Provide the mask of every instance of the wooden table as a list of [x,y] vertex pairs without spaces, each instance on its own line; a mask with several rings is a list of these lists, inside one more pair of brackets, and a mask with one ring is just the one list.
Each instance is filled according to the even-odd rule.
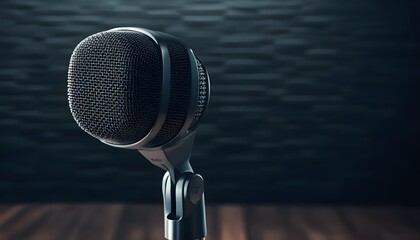
[[[208,205],[207,210],[208,232],[207,240],[333,240],[374,240],[378,239],[391,240],[420,240],[420,208],[390,207],[326,207],[304,206],[270,206]],[[22,205],[2,204],[0,208],[0,240],[146,240],[163,239],[163,208],[159,205],[89,204],[26,204]]]

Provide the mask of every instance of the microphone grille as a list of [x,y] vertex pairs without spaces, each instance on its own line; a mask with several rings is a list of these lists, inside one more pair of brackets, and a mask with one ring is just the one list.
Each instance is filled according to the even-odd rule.
[[195,110],[194,117],[190,126],[189,129],[194,129],[198,124],[206,109],[209,98],[209,90],[210,92],[209,85],[209,81],[207,72],[204,66],[198,58],[196,58],[197,65],[199,86],[198,99],[197,105]]
[[144,34],[138,32],[122,31],[108,31],[95,34],[83,40],[76,48],[71,57],[68,75],[68,97],[71,113],[80,127],[90,135],[113,144],[130,144],[141,140],[151,129],[157,117],[159,109],[162,72],[162,62],[160,50],[153,40]]

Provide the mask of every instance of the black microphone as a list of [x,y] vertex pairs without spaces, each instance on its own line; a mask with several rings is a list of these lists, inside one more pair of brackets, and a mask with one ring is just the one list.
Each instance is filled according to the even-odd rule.
[[167,171],[162,182],[165,210],[165,238],[177,240],[200,239],[206,236],[204,200],[204,182],[201,176],[193,172],[189,160],[196,130],[209,102],[210,92],[209,76],[203,64],[186,44],[171,35],[141,28],[117,28],[92,35],[81,41],[74,50],[70,60],[68,75],[68,99],[71,112],[78,125],[90,135],[111,146],[137,150],[153,164]]

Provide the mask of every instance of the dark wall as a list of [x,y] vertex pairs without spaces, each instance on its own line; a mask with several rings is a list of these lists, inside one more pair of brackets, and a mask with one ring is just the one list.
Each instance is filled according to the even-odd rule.
[[193,167],[206,178],[206,199],[210,202],[253,202],[331,204],[420,204],[419,137],[419,45],[417,6],[399,1],[338,1],[327,0],[207,1],[104,1],[1,0],[0,8],[0,201],[161,201],[160,182],[163,172],[149,163],[135,151],[116,149],[104,145],[78,128],[68,109],[66,95],[67,68],[70,54],[79,41],[91,34],[119,26],[137,26],[170,33],[186,41],[207,66],[212,82],[212,97],[208,112],[200,129],[192,157]]

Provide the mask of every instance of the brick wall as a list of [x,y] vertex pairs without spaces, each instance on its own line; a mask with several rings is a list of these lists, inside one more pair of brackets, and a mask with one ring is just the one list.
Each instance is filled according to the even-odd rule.
[[140,1],[1,0],[0,8],[0,201],[161,201],[160,182],[163,172],[149,163],[134,151],[117,149],[106,146],[79,129],[69,113],[66,97],[66,73],[70,54],[79,41],[91,34],[119,26],[137,26],[170,33],[186,41],[207,66],[212,82],[212,97],[209,109],[199,132],[192,157],[193,167],[206,178],[206,199],[210,202],[240,202],[368,204],[415,204],[420,202],[418,150],[420,132],[419,125],[419,36],[415,22],[419,20],[416,5],[398,1],[267,0],[263,1]]

